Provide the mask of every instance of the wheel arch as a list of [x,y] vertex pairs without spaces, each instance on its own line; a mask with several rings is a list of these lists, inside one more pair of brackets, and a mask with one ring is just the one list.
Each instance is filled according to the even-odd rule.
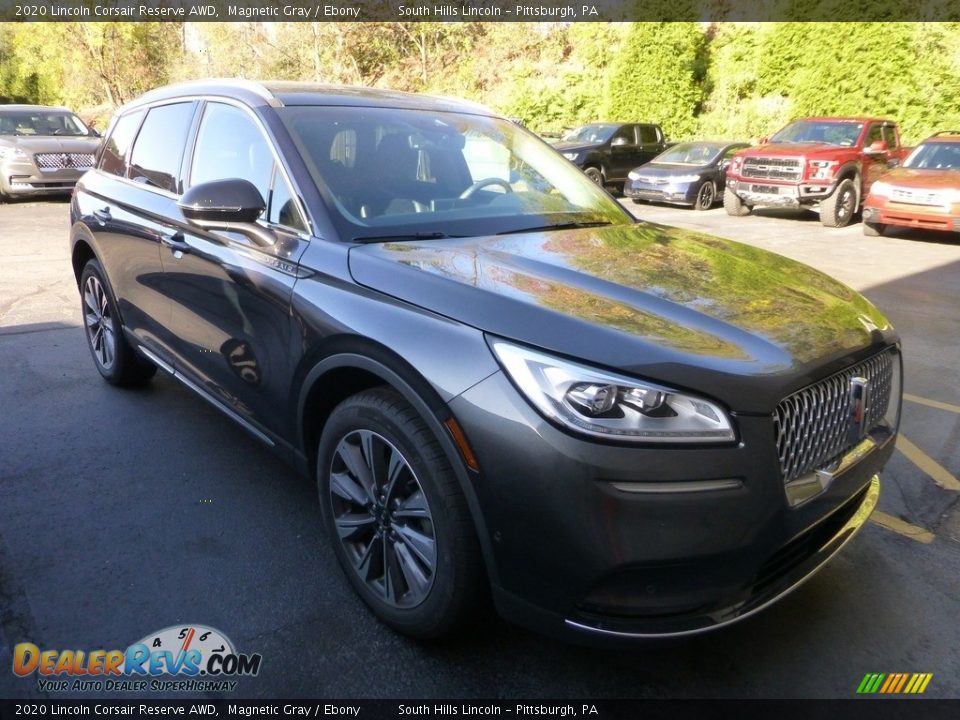
[[71,262],[76,282],[79,287],[82,272],[84,267],[89,260],[96,259],[102,267],[103,265],[93,247],[92,241],[86,233],[81,230],[76,231],[71,250]]
[[447,404],[425,378],[403,358],[389,348],[369,339],[353,336],[339,336],[326,342],[320,352],[314,355],[299,387],[296,409],[297,442],[304,455],[307,470],[311,477],[315,471],[318,447],[323,428],[335,407],[348,397],[373,387],[387,386],[399,393],[422,418],[438,441],[453,469],[468,506],[481,548],[488,577],[495,583],[495,569],[490,539],[472,483],[478,474],[469,469],[444,422],[453,417]]
[[851,161],[841,166],[836,173],[836,183],[837,185],[844,180],[849,179],[853,181],[857,195],[857,199],[858,203],[865,195],[862,186],[862,177],[861,170],[858,164]]

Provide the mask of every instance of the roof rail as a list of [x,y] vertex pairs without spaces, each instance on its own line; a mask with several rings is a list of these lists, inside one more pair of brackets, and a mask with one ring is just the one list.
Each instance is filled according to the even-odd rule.
[[960,130],[944,130],[933,133],[930,137],[936,137],[944,135],[960,135]]
[[205,85],[218,84],[226,85],[244,89],[256,94],[264,99],[272,106],[277,107],[283,104],[260,82],[239,78],[204,78],[178,83],[172,87],[178,87],[201,86]]

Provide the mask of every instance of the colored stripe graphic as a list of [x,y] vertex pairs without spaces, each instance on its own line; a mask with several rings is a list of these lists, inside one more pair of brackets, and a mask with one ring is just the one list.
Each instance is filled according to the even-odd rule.
[[855,691],[859,694],[922,694],[926,689],[932,678],[932,673],[866,673]]

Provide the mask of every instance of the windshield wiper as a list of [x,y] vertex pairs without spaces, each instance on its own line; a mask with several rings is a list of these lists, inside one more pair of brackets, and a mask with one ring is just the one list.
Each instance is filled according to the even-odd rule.
[[418,232],[414,233],[378,236],[361,236],[353,238],[354,242],[367,244],[368,243],[397,242],[429,240],[459,238],[466,237],[461,235],[453,235],[441,232]]
[[580,222],[572,222],[532,227],[522,228],[498,232],[497,235],[517,234],[521,233],[582,228],[606,226],[614,224],[609,221],[582,221]]

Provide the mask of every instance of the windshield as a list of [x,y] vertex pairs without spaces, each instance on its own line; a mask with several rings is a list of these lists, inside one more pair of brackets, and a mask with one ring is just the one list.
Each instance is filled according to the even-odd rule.
[[609,196],[540,139],[509,121],[490,117],[432,111],[379,108],[301,106],[278,109],[331,212],[331,216],[343,238],[362,241],[486,235],[563,226],[633,223],[633,219]]
[[863,123],[851,122],[812,121],[806,120],[792,123],[770,138],[770,143],[821,143],[842,146],[851,146],[855,145],[863,127]]
[[913,169],[951,170],[960,168],[960,142],[932,142],[930,143],[923,143],[916,148],[903,163],[902,167]]
[[567,142],[576,142],[597,144],[606,142],[621,125],[615,124],[589,124],[572,130],[562,137],[562,141]]
[[59,111],[6,111],[0,110],[0,135],[39,136],[85,136],[89,134],[88,128],[77,116],[70,113]]
[[697,143],[681,143],[670,148],[655,158],[653,162],[699,166],[711,164],[723,150],[725,146],[720,143],[709,143],[699,142]]

